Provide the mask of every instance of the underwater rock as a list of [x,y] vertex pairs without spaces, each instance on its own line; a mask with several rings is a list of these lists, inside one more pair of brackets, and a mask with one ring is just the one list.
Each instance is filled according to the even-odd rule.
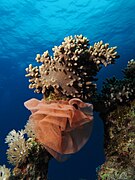
[[[105,151],[106,159],[105,163],[99,167],[97,171],[98,175],[98,180],[116,180],[114,179],[121,180],[132,180],[135,178],[134,174],[135,170],[135,147],[134,149],[135,141],[135,72],[135,61],[131,59],[128,63],[127,67],[123,70],[124,74],[124,78],[122,80],[118,80],[114,77],[110,79],[107,79],[104,85],[100,95],[93,99],[93,104],[96,105],[99,96],[100,107],[99,105],[97,109],[100,113],[100,116],[103,121],[104,125],[104,147]],[[104,109],[100,108],[104,106]]]
[[135,166],[135,155],[134,157],[135,151],[135,147],[134,149],[135,143],[135,100],[127,104],[119,106],[113,111],[105,115],[101,115],[104,123],[104,131],[105,135],[104,139],[105,139],[104,143],[106,159],[105,163],[99,167],[99,170],[97,171],[98,175],[98,180],[105,180],[103,179],[110,180],[133,180],[134,178]]

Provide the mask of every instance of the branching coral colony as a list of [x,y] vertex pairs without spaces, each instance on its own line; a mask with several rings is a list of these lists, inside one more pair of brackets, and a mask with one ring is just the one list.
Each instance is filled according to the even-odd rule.
[[89,40],[81,35],[73,38],[72,36],[66,37],[60,46],[56,46],[52,49],[54,53],[53,52],[53,57],[49,55],[49,51],[45,51],[42,55],[38,54],[36,58],[36,62],[43,63],[39,66],[34,67],[30,64],[28,68],[26,68],[27,73],[26,77],[29,77],[30,84],[28,88],[35,89],[34,91],[38,93],[42,93],[46,98],[53,94],[58,97],[58,100],[62,95],[62,98],[66,97],[70,98],[75,97],[79,98],[85,101],[89,101],[90,97],[94,93],[96,86],[94,82],[98,71],[101,69],[101,65],[107,66],[108,65],[114,63],[114,59],[118,57],[117,56],[116,47],[109,48],[109,43],[103,44],[103,41],[96,43],[92,46],[88,47],[89,45]]
[[[116,47],[109,47],[108,43],[104,44],[103,41],[96,43],[92,46],[89,46],[89,40],[85,37],[81,35],[77,35],[73,37],[71,36],[65,38],[61,45],[53,47],[53,56],[50,56],[48,51],[46,51],[41,55],[37,54],[36,60],[39,64],[39,66],[33,67],[31,63],[26,70],[26,77],[28,77],[30,83],[29,88],[34,90],[34,92],[43,94],[43,100],[32,99],[25,102],[25,105],[32,113],[24,129],[17,132],[13,130],[7,135],[6,142],[9,146],[7,153],[8,160],[14,167],[11,173],[9,169],[4,166],[0,166],[0,178],[5,179],[47,179],[48,166],[49,160],[53,157],[60,161],[66,160],[68,158],[68,154],[74,153],[80,150],[87,141],[91,134],[93,115],[93,105],[86,102],[91,102],[95,103],[96,91],[95,77],[104,64],[104,66],[115,63],[115,59],[119,57],[116,51]],[[127,77],[129,74],[127,70]]]

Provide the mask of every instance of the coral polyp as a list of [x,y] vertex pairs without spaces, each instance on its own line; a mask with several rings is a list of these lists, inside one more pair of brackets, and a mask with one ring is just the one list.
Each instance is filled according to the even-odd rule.
[[95,79],[94,76],[96,76],[98,71],[101,69],[101,65],[107,66],[108,65],[114,63],[114,59],[118,57],[116,50],[116,47],[109,48],[109,43],[103,44],[103,41],[94,44],[94,46],[89,46],[89,40],[85,37],[81,35],[77,35],[73,37],[72,36],[66,37],[60,46],[56,46],[52,48],[53,52],[53,56],[50,56],[48,51],[46,51],[41,55],[37,53],[36,59],[37,63],[43,63],[39,66],[33,67],[31,63],[27,69],[26,67],[26,73],[27,71],[26,77],[29,77],[29,83],[30,81],[29,89],[35,89],[34,92],[40,93],[44,94],[45,98],[49,96],[52,93],[59,97],[61,96],[71,98],[76,97],[86,101],[89,99],[96,89]]

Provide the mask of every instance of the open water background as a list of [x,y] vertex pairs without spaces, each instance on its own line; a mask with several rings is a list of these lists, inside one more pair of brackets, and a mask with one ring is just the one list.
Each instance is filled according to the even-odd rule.
[[[30,114],[23,106],[24,101],[33,97],[37,98],[41,98],[41,96],[33,93],[33,91],[28,89],[28,79],[24,77],[25,75],[25,69],[30,63],[34,64],[36,63],[35,58],[37,53],[41,54],[46,50],[52,51],[51,50],[54,45],[60,45],[65,36],[82,34],[90,39],[90,44],[92,45],[101,40],[110,43],[110,46],[118,46],[118,52],[120,57],[115,64],[101,70],[98,75],[99,79],[98,83],[98,87],[100,90],[103,80],[114,75],[118,78],[122,78],[122,70],[130,59],[135,58],[135,0],[55,0],[7,0],[9,1],[0,0],[0,96],[0,165],[4,164],[8,165],[5,154],[7,146],[4,142],[5,137],[10,130],[14,129],[19,130],[24,127]],[[93,132],[89,141],[82,150],[74,155],[67,161],[63,163],[59,163],[55,160],[51,161],[49,169],[49,176],[50,180],[96,180],[95,168],[104,162],[103,141],[103,126],[102,121],[98,118],[98,114],[95,114]]]

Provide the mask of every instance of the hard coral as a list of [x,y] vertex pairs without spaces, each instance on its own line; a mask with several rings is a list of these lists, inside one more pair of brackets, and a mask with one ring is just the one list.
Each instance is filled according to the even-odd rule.
[[133,80],[134,78],[135,80],[135,60],[134,59],[130,59],[132,60],[128,61],[127,67],[123,70],[124,76],[125,78]]
[[73,37],[71,36],[64,38],[64,42],[60,46],[56,46],[52,49],[54,53],[53,52],[53,57],[49,55],[49,51],[45,51],[42,55],[37,54],[36,61],[43,64],[39,66],[33,67],[31,63],[27,69],[26,67],[26,73],[27,71],[26,77],[29,77],[29,81],[30,83],[29,88],[33,89],[34,87],[36,93],[43,93],[46,99],[51,93],[54,93],[56,96],[69,97],[69,98],[76,97],[86,101],[89,99],[94,92],[96,88],[96,84],[93,82],[96,80],[94,77],[100,69],[102,64],[105,66],[114,63],[114,59],[118,57],[115,47],[108,48],[109,44],[105,44],[101,41],[89,47],[89,40],[85,37],[81,35],[77,35]]
[[129,102],[135,98],[135,66],[135,62],[133,59],[129,61],[127,67],[123,70],[124,76],[125,77],[121,80],[116,79],[115,77],[108,79],[107,78],[105,82],[103,82],[103,87],[101,91],[101,93],[97,99],[98,99],[98,103],[101,103],[103,108],[104,105],[106,109],[111,109],[116,108],[118,104],[123,104]]

